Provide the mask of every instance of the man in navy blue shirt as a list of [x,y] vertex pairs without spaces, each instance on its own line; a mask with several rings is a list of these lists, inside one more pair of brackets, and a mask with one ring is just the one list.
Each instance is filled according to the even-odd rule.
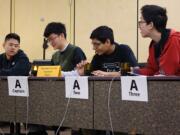
[[[127,64],[131,67],[135,67],[137,66],[137,62],[133,52],[128,45],[120,44],[116,43],[114,40],[113,30],[110,27],[106,26],[101,26],[92,31],[90,38],[92,40],[93,50],[95,50],[95,54],[91,62],[90,67],[90,73],[96,76],[100,76],[117,77],[121,75],[120,71],[121,69],[120,68],[122,63],[129,63]],[[77,70],[80,75],[83,75],[84,69],[83,67],[86,62],[82,62],[77,65]]]

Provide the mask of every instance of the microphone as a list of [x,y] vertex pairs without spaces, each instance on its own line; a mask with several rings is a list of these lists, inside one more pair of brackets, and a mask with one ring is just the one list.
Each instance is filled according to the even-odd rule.
[[45,52],[46,53],[45,51],[48,47],[48,40],[44,38],[43,45],[43,60],[45,60],[45,54],[46,56]]
[[48,48],[48,40],[44,38],[43,44],[43,48],[44,50]]

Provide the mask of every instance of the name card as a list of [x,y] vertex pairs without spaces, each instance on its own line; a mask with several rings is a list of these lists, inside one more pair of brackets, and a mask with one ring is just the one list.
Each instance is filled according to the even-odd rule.
[[60,77],[61,75],[61,66],[38,66],[37,77]]
[[127,76],[122,76],[121,79],[121,84],[122,96],[122,100],[139,101],[143,101],[147,102],[148,100],[147,83],[147,77],[145,76],[133,76],[135,77]]
[[88,92],[89,94],[88,87],[88,77],[86,76],[81,77],[81,76],[74,76],[69,77],[65,77],[65,88],[66,98],[72,97],[70,98],[84,99],[88,99]]
[[12,96],[19,96],[28,97],[29,95],[28,79],[28,77],[24,76],[8,76],[8,83],[9,95]]

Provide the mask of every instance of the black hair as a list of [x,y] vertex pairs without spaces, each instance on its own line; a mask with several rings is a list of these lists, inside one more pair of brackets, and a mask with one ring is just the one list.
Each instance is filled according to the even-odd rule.
[[141,8],[141,12],[142,16],[146,22],[148,24],[152,22],[153,22],[155,28],[160,32],[164,29],[166,28],[166,26],[168,18],[166,13],[166,9],[162,7],[155,5],[145,5]]
[[100,26],[98,27],[94,30],[93,31],[90,36],[90,39],[96,39],[102,42],[103,43],[104,43],[108,40],[106,39],[109,39],[111,44],[114,44],[114,38],[113,31],[110,27],[106,26]]
[[8,34],[7,34],[5,38],[5,42],[11,39],[15,39],[16,40],[20,43],[20,36],[18,34],[14,33],[10,33]]
[[66,38],[66,29],[64,24],[59,22],[52,22],[48,24],[45,29],[44,33],[44,37],[48,38],[51,34],[55,34],[59,35],[63,33],[65,38]]

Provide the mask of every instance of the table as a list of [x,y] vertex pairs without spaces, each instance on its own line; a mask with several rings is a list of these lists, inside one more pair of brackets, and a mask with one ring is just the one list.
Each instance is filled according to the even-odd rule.
[[[110,105],[112,120],[114,131],[120,132],[128,132],[135,128],[138,133],[143,133],[146,135],[160,135],[164,134],[173,135],[180,135],[180,77],[148,77],[148,95],[149,101],[147,102],[121,101],[121,87],[120,78],[115,78],[112,84],[111,94],[110,101]],[[37,124],[41,124],[51,126],[58,126],[63,117],[68,100],[65,96],[65,85],[64,78],[43,78],[29,77],[29,89],[30,95],[28,99],[30,101],[28,102],[29,110],[28,123]],[[66,118],[62,126],[77,128],[94,129],[105,130],[111,130],[109,119],[108,110],[108,92],[110,83],[112,79],[108,77],[104,78],[94,77],[89,77],[89,100],[79,99],[71,99]],[[0,79],[0,121],[10,121],[21,122],[26,123],[27,114],[27,97],[14,97],[8,96],[8,90],[7,81],[6,77]]]

